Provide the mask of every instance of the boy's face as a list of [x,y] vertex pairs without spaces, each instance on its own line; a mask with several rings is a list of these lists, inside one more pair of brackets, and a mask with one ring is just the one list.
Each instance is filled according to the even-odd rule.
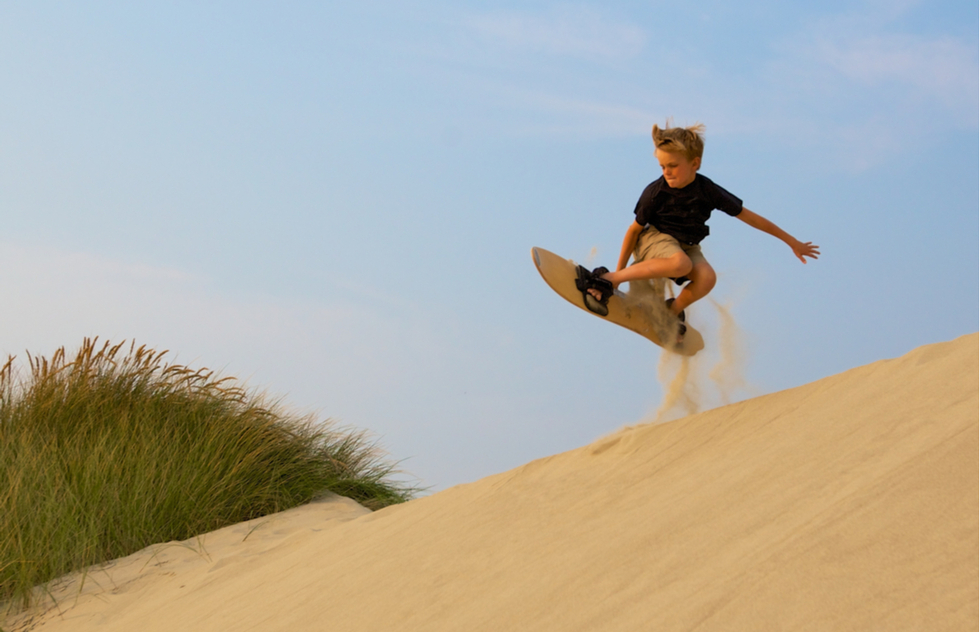
[[679,153],[668,152],[658,148],[654,153],[662,169],[664,178],[668,185],[672,188],[683,188],[692,183],[701,163],[701,157],[696,157],[692,160]]

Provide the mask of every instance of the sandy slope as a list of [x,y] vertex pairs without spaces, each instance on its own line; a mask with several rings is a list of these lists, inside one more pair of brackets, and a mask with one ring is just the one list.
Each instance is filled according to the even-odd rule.
[[978,338],[975,334],[849,371],[808,385],[664,424],[632,427],[583,448],[527,464],[521,468],[372,514],[350,501],[334,497],[266,519],[221,530],[190,543],[166,545],[142,552],[92,574],[79,595],[77,582],[62,587],[60,611],[47,613],[38,629],[44,632],[103,630],[522,630],[977,630],[978,611]]

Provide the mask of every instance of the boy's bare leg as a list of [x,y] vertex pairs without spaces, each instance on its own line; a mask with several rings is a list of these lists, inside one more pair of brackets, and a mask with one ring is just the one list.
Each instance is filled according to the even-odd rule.
[[[676,316],[687,307],[708,294],[716,284],[716,273],[708,263],[703,261],[694,266],[685,253],[678,253],[668,258],[649,259],[632,265],[619,271],[606,273],[602,277],[611,281],[615,287],[624,282],[643,279],[688,277],[692,280],[682,290],[671,305],[671,310]],[[600,296],[596,290],[589,290],[598,300]]]
[[[617,288],[621,283],[636,280],[662,278],[675,278],[683,276],[690,276],[693,269],[691,260],[685,253],[679,252],[667,258],[655,258],[642,261],[617,271],[604,273],[601,277],[608,280]],[[601,299],[601,294],[597,290],[589,289],[588,291],[597,299]]]
[[666,278],[674,278],[684,276],[689,276],[692,269],[692,263],[689,257],[683,252],[678,252],[670,257],[650,259],[636,263],[621,270],[604,274],[603,277],[612,282],[615,287],[624,282],[641,279]]
[[715,272],[708,262],[701,261],[693,267],[687,275],[691,280],[682,290],[671,305],[671,309],[675,314],[679,314],[688,306],[707,295],[714,287],[717,279]]

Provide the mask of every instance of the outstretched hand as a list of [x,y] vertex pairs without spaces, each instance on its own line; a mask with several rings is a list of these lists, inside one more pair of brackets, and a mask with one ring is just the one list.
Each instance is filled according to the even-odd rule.
[[794,253],[801,262],[805,264],[807,263],[805,257],[809,257],[816,260],[820,254],[819,247],[811,242],[803,242],[795,241],[795,243],[791,245]]

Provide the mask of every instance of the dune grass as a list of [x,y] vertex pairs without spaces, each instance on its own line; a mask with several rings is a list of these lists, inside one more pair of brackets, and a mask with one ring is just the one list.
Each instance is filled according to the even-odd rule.
[[375,509],[407,500],[419,489],[393,479],[396,471],[361,432],[344,431],[314,418],[290,415],[227,378],[218,379],[213,372],[164,363],[164,353],[142,347],[102,344],[88,338],[72,360],[61,349],[49,359],[29,356],[29,375],[20,379],[12,357],[0,371],[0,601],[10,608],[30,607],[39,586],[69,572],[135,552],[153,543],[187,539],[211,530],[299,505],[328,489]]

